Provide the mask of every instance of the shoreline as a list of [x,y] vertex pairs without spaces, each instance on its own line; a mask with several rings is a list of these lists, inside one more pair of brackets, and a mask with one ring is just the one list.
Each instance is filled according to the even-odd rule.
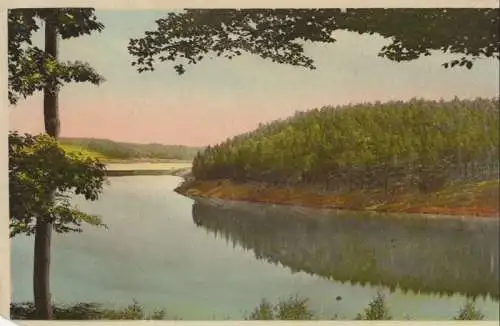
[[107,165],[120,164],[126,165],[131,164],[188,164],[192,165],[192,160],[187,160],[165,159],[150,159],[146,158],[140,159],[110,159],[98,158],[98,160],[102,163]]
[[184,196],[191,198],[199,197],[204,198],[255,203],[306,207],[320,209],[337,209],[355,211],[369,211],[381,213],[398,213],[419,214],[439,216],[463,216],[477,218],[500,218],[498,199],[498,180],[456,186],[452,188],[448,187],[437,193],[425,195],[413,193],[402,194],[398,197],[394,197],[389,200],[381,200],[381,192],[373,191],[356,191],[349,193],[338,194],[330,193],[321,193],[305,188],[284,188],[261,183],[236,183],[226,179],[205,181],[189,180],[185,179],[174,191]]
[[120,162],[103,162],[106,166],[105,175],[109,177],[134,176],[151,176],[168,175],[182,177],[186,177],[191,171],[191,162],[185,161],[151,162],[141,161],[143,162],[131,161],[122,161]]

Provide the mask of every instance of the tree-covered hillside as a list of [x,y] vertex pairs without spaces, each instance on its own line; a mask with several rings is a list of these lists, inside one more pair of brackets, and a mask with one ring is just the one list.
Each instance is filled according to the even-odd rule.
[[360,189],[384,189],[386,193],[407,188],[414,188],[424,192],[436,190],[453,181],[474,181],[498,178],[499,140],[499,120],[500,108],[498,98],[469,100],[433,101],[414,99],[407,102],[400,101],[369,103],[323,108],[297,113],[292,117],[262,125],[254,131],[231,138],[220,144],[207,148],[196,156],[193,162],[193,174],[197,180],[229,179],[235,181],[254,181],[286,186],[307,185],[330,191],[346,191]]
[[191,160],[202,148],[177,145],[166,145],[154,143],[146,144],[141,144],[118,142],[106,139],[84,138],[61,138],[60,142],[63,147],[73,151],[82,150],[90,153],[94,156],[105,159],[129,160],[136,159],[160,159],[164,160],[168,159],[177,160]]

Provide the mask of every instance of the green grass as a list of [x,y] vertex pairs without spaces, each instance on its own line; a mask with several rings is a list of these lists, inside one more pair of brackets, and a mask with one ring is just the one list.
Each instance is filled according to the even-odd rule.
[[182,161],[191,161],[198,152],[204,148],[198,147],[192,147],[181,145],[169,145],[154,143],[143,144],[137,143],[118,142],[107,139],[85,138],[60,138],[60,144],[70,149],[80,151],[84,150],[90,154],[97,156],[110,161],[146,161],[150,162],[173,161],[179,160]]
[[88,150],[82,146],[81,146],[73,144],[62,143],[63,144],[60,144],[61,148],[67,152],[68,153],[80,153],[85,156],[88,157],[105,161],[110,159],[103,154],[95,151]]

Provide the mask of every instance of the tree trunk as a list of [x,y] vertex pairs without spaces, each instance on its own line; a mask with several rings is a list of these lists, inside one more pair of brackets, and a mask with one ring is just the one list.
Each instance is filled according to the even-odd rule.
[[[37,218],[35,234],[34,259],[34,271],[33,280],[34,300],[36,311],[37,319],[44,320],[50,320],[53,316],[52,305],[50,291],[50,268],[51,246],[52,224],[47,218],[48,217]],[[48,135],[57,138],[59,135],[60,127],[58,107],[58,90],[55,82],[48,82],[44,89],[44,116],[45,130]],[[45,52],[57,59],[58,54],[57,33],[57,27],[55,22],[48,19],[45,23]],[[55,194],[50,194],[52,199]]]

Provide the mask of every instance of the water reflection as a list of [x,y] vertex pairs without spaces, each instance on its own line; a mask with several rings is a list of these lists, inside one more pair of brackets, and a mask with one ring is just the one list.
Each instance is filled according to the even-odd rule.
[[371,213],[343,212],[243,203],[233,203],[200,199],[193,204],[192,210],[193,220],[196,225],[210,231],[217,237],[221,236],[232,243],[254,252],[256,258],[289,267],[292,272],[302,271],[338,281],[364,285],[383,286],[393,290],[397,288],[407,291],[447,295],[458,293],[473,297],[490,297],[499,300],[499,268],[498,261],[499,221],[494,219],[426,218],[422,217],[385,215]]

